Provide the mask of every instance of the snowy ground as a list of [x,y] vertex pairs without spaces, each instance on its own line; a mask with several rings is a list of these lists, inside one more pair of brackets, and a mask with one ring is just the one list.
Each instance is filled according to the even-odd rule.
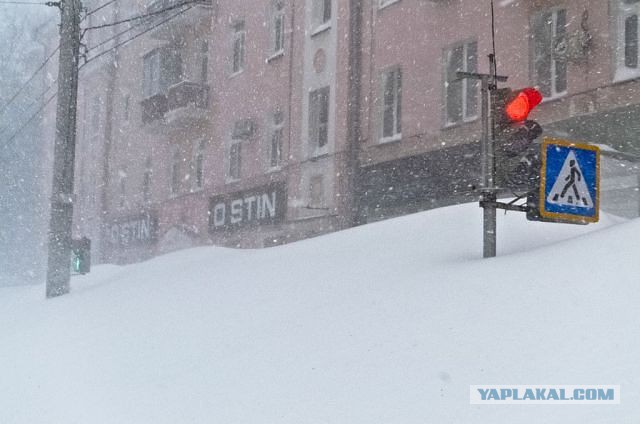
[[[526,222],[522,214],[499,215],[499,258],[481,260],[481,213],[476,205],[464,205],[408,216],[290,245],[257,251],[202,248],[182,251],[133,266],[97,266],[89,276],[72,278],[72,294],[45,302],[43,286],[0,288],[0,423],[290,423],[409,424],[418,423],[637,423],[640,412],[640,220],[625,222],[604,216],[602,223],[586,227]],[[621,405],[513,405],[503,406],[469,405],[470,384],[620,384]]]

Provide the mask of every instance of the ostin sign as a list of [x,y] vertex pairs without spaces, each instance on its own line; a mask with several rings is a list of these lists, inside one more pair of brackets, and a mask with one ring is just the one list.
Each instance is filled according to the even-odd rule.
[[210,201],[209,220],[209,227],[211,231],[254,223],[275,223],[280,221],[284,216],[286,204],[286,196],[283,183],[276,183],[265,187],[239,192],[233,193],[229,195],[212,197]]

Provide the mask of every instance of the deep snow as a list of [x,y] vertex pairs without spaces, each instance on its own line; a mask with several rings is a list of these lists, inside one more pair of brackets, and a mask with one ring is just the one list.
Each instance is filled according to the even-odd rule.
[[[625,222],[605,215],[599,225],[583,226],[530,223],[520,214],[499,215],[499,258],[481,260],[481,212],[476,205],[460,205],[399,218],[281,247],[259,250],[237,250],[209,247],[181,251],[131,266],[96,266],[89,275],[72,279],[72,294],[45,301],[43,286],[1,288],[0,298],[0,423],[367,423],[636,423],[640,413],[640,241],[640,220]],[[469,405],[469,388],[473,384],[620,384],[621,405],[511,405],[505,406]]]

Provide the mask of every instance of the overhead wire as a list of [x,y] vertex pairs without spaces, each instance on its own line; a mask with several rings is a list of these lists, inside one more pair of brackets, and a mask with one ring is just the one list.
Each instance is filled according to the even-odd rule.
[[16,1],[0,0],[0,4],[6,4],[27,5],[41,5],[50,6],[52,2],[38,2],[20,1]]
[[8,108],[26,88],[39,72],[42,71],[47,64],[52,58],[59,49],[61,47],[58,45],[54,51],[50,53],[48,57],[45,60],[27,80],[22,85],[18,90],[0,110],[0,116],[2,116]]
[[140,23],[132,26],[116,34],[111,37],[104,40],[99,43],[96,44],[87,49],[85,53],[91,52],[92,51],[112,41],[125,34],[126,33],[138,28],[145,23]]
[[83,31],[95,30],[114,26],[154,16],[165,13],[172,10],[188,5],[196,3],[203,3],[203,0],[187,0],[165,8],[156,11],[150,12],[145,14],[137,15],[124,19],[108,23],[86,27]]
[[84,18],[83,19],[91,15],[108,6],[117,1],[118,0],[110,0],[105,3],[91,10],[86,13]]
[[[158,15],[186,6],[191,5],[164,19],[135,35],[86,60],[87,61],[78,68],[80,69],[94,60],[128,43],[173,19],[193,8],[195,3],[201,3],[203,0],[189,0],[160,10],[145,14],[106,24],[85,28],[85,31],[113,26],[149,17]],[[60,48],[59,44],[55,50],[51,53],[29,78],[3,107],[0,111],[0,117],[18,97],[35,77],[46,65]],[[26,122],[5,141],[6,144],[11,143],[51,102],[57,96],[57,92],[51,95],[29,118]],[[119,36],[140,26],[136,25],[87,50],[90,51],[109,42],[114,40]],[[46,90],[33,100],[28,107],[30,107],[47,94],[53,87],[57,81],[57,78]],[[87,16],[118,0],[111,0],[87,13]],[[24,3],[26,4],[44,4],[46,3]],[[0,3],[10,3],[6,1],[0,0]]]
[[[55,78],[47,88],[30,102],[27,106],[22,109],[21,113],[23,113],[31,108],[43,99],[50,90],[55,87],[57,82],[57,78]],[[0,136],[2,136],[10,126],[10,123],[8,123],[0,128]]]
[[3,147],[7,146],[9,144],[32,122],[48,105],[57,95],[57,93],[53,93],[46,102],[41,105],[31,116],[25,123],[23,123],[19,129],[13,133],[13,135],[6,140]]
[[80,70],[89,63],[106,54],[128,43],[150,31],[167,22],[184,13],[195,6],[191,6],[187,8],[180,11],[148,28],[132,37],[129,38],[121,42],[116,44],[108,49],[93,56],[87,59],[80,67]]

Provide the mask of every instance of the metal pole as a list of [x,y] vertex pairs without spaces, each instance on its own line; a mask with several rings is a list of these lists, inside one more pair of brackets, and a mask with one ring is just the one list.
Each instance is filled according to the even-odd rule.
[[496,199],[494,183],[494,147],[489,129],[490,126],[489,105],[490,98],[489,93],[489,80],[490,76],[483,76],[481,79],[481,118],[482,124],[481,147],[481,169],[483,180],[482,202],[483,212],[483,258],[496,257],[496,209],[494,203]]
[[56,130],[54,150],[54,165],[52,186],[51,209],[48,248],[48,263],[46,289],[46,297],[50,298],[68,293],[70,288],[71,237],[73,212],[73,194],[75,151],[79,48],[80,44],[80,14],[82,6],[80,0],[61,0],[60,5],[61,14],[58,88],[56,118]]

